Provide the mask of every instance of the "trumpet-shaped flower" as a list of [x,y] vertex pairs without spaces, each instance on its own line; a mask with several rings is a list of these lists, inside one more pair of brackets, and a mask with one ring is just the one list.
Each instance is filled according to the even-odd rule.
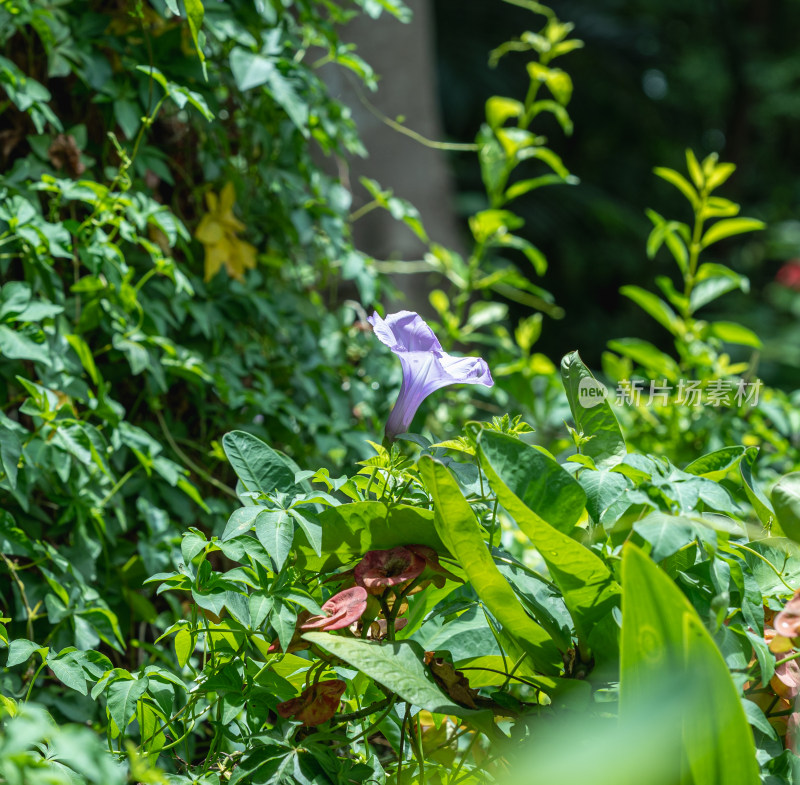
[[425,568],[425,561],[410,550],[401,546],[385,550],[375,550],[367,552],[354,570],[355,581],[357,585],[365,588],[369,594],[379,594],[389,587],[398,587],[402,588],[419,576]]
[[483,359],[475,357],[456,357],[446,353],[431,329],[417,313],[408,311],[389,314],[385,320],[375,313],[367,319],[372,325],[376,336],[399,357],[403,371],[401,390],[386,425],[385,431],[388,439],[393,439],[396,435],[407,431],[420,404],[431,393],[445,386],[458,383],[479,384],[490,387],[494,384],[487,364]]

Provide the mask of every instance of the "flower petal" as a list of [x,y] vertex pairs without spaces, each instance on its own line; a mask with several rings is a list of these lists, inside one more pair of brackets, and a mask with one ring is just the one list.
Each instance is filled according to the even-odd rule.
[[417,313],[404,310],[393,314],[388,314],[385,321],[375,312],[368,319],[377,337],[394,352],[430,352],[443,353],[442,347],[432,330],[427,324]]
[[370,593],[379,593],[386,587],[397,586],[411,581],[421,574],[425,566],[425,561],[404,547],[400,546],[391,549],[368,551],[355,568],[354,574],[357,585],[363,587]]
[[366,590],[361,586],[357,586],[338,593],[323,604],[322,609],[325,615],[312,616],[299,628],[303,630],[318,629],[331,631],[348,627],[360,618],[366,609],[368,595]]

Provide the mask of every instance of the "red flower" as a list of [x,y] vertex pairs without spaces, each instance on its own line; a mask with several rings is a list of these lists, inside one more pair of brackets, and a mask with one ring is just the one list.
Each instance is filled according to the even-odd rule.
[[[338,593],[325,602],[321,607],[323,615],[311,616],[308,611],[302,611],[298,616],[294,633],[288,649],[289,652],[300,650],[307,648],[307,643],[303,641],[301,635],[303,631],[315,629],[326,631],[331,631],[345,628],[350,626],[360,618],[366,609],[368,595],[364,588],[357,586]],[[279,640],[275,640],[268,649],[269,653],[282,651]]]
[[391,549],[368,551],[356,567],[354,571],[355,582],[359,586],[363,587],[371,594],[380,594],[386,587],[401,587],[408,584],[421,574],[426,565],[426,561],[407,548],[400,546]]
[[316,683],[304,689],[300,696],[278,704],[277,713],[284,718],[292,717],[307,726],[315,726],[323,723],[330,719],[338,710],[340,699],[346,688],[346,683],[341,680],[330,680]]
[[338,593],[332,597],[321,606],[324,615],[312,616],[298,626],[302,630],[308,630],[315,629],[327,631],[337,630],[348,627],[360,618],[366,609],[368,593],[362,586],[356,586]]
[[778,271],[776,275],[776,281],[786,287],[800,292],[800,259],[793,259],[784,264]]

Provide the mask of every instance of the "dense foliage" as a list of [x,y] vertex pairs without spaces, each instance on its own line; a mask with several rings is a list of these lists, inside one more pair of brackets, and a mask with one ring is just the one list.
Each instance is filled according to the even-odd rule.
[[[332,98],[317,69],[333,61],[373,88],[376,76],[338,32],[355,14],[410,16],[400,1],[204,3],[194,0],[107,5],[81,0],[54,3],[0,2],[0,83],[5,95],[0,127],[0,638],[7,655],[0,677],[0,783],[148,783],[555,782],[566,778],[602,783],[662,783],[796,782],[800,640],[800,395],[765,385],[756,373],[761,337],[740,322],[698,312],[730,292],[748,293],[748,280],[706,250],[764,227],[721,194],[735,166],[686,152],[687,173],[656,169],[690,204],[692,224],[647,211],[653,226],[645,252],[673,259],[677,272],[621,291],[670,335],[668,352],[641,338],[606,338],[602,383],[572,351],[557,364],[535,349],[547,317],[564,315],[552,295],[532,280],[548,274],[548,260],[523,228],[520,204],[542,187],[577,183],[554,148],[571,132],[572,78],[560,65],[583,45],[548,7],[520,0],[536,28],[494,48],[489,62],[523,59],[524,92],[488,98],[471,150],[481,171],[482,206],[468,218],[473,245],[466,258],[429,240],[422,215],[384,184],[367,181],[372,209],[386,209],[428,246],[421,267],[435,276],[433,330],[415,314],[372,314],[393,292],[379,265],[353,248],[347,179],[346,158],[363,152],[347,108]],[[326,172],[325,155],[337,160],[339,177]]]

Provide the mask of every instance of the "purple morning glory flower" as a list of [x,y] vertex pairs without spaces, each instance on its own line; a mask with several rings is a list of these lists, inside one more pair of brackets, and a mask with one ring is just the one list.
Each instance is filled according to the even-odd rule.
[[388,315],[384,321],[376,312],[368,319],[380,341],[389,347],[400,359],[403,371],[403,378],[400,393],[386,425],[385,432],[388,439],[392,440],[396,435],[407,431],[420,404],[431,393],[445,386],[458,383],[479,384],[490,387],[494,384],[487,363],[479,357],[455,357],[444,352],[440,343],[427,323],[415,312],[402,311]]

